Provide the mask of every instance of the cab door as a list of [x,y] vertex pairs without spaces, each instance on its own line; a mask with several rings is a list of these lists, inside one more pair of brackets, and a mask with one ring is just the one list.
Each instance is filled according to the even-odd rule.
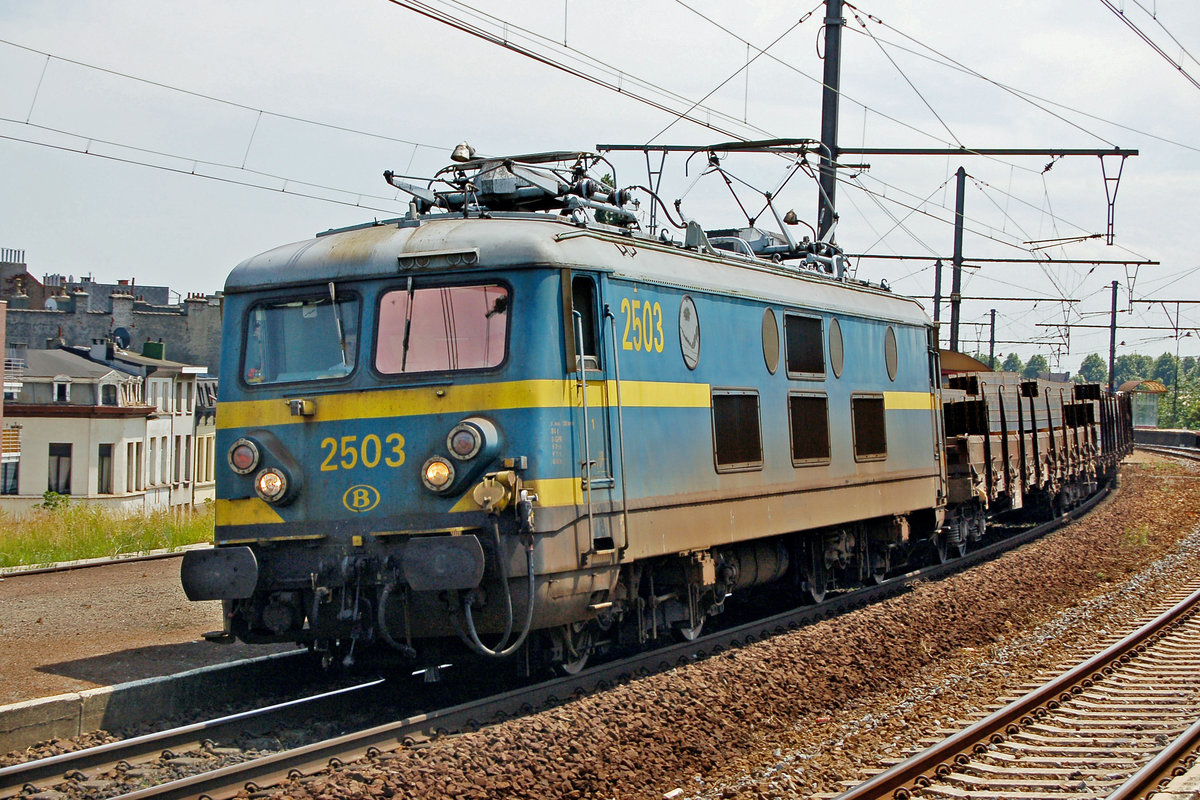
[[624,538],[620,518],[616,513],[620,502],[613,459],[613,427],[611,410],[617,401],[611,389],[611,352],[605,346],[607,326],[601,310],[600,286],[594,275],[564,271],[564,320],[569,326],[567,333],[567,378],[571,386],[574,452],[578,454],[575,465],[581,491],[578,530],[583,532],[580,543],[585,563],[613,555]]

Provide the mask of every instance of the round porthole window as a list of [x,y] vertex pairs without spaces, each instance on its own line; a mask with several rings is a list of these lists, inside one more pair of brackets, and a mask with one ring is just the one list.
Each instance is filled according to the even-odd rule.
[[763,352],[766,368],[771,375],[775,374],[778,366],[780,351],[780,341],[778,327],[775,315],[771,307],[764,310],[762,321],[762,340]]
[[884,352],[885,356],[885,364],[889,380],[895,381],[898,367],[898,355],[896,335],[892,326],[889,326],[886,331]]
[[830,365],[835,377],[840,378],[842,374],[844,366],[844,350],[842,334],[839,322],[835,319],[831,319],[829,325],[829,351]]
[[679,315],[679,333],[682,356],[686,366],[691,370],[696,369],[700,355],[700,327],[696,308],[693,300],[686,294],[681,300]]

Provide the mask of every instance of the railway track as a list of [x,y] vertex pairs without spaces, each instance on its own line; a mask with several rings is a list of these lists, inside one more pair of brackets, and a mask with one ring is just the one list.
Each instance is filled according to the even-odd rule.
[[956,798],[1031,800],[1103,797],[1125,800],[1147,797],[1195,763],[1200,739],[1200,593],[1200,580],[1189,587],[1191,594],[1125,638],[980,721],[838,796],[837,800]]
[[100,776],[115,770],[121,776],[159,762],[171,762],[190,753],[211,753],[220,749],[217,744],[247,733],[296,724],[320,715],[332,716],[349,705],[367,705],[384,700],[383,679],[378,679],[353,686],[237,714],[135,737],[112,743],[0,768],[0,798],[16,797],[39,786],[62,783],[80,784],[100,780]]
[[1167,456],[1183,458],[1189,460],[1196,461],[1200,461],[1200,450],[1193,448],[1177,446],[1157,445],[1147,445],[1137,444],[1135,449]]
[[[708,634],[695,641],[679,643],[588,669],[581,673],[476,699],[269,755],[223,763],[219,767],[154,785],[120,796],[129,800],[147,798],[229,797],[244,789],[253,793],[289,777],[308,774],[365,757],[386,758],[386,752],[437,737],[474,729],[515,716],[558,705],[576,696],[609,688],[614,685],[792,630],[822,618],[842,613],[908,590],[913,583],[937,579],[992,558],[1040,536],[1084,514],[1107,494],[1103,491],[1078,508],[1050,522],[1011,535],[957,559],[891,578],[880,585],[828,598],[821,604],[792,610]],[[78,762],[63,756],[0,770],[0,797],[52,787],[68,773],[72,782],[111,781],[113,775],[157,758],[165,748],[174,757],[198,746],[209,754],[225,749],[211,745],[242,723],[234,717],[221,722],[227,732],[216,735],[216,721],[167,733],[188,744],[165,745],[159,740],[121,742],[72,755]],[[214,760],[183,756],[185,766],[195,771]],[[295,704],[290,713],[312,714],[317,712]],[[325,702],[364,702],[343,696]]]

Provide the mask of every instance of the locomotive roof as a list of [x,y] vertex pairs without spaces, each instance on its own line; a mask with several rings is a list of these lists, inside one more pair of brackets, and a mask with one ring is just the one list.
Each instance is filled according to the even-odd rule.
[[224,287],[227,294],[411,274],[551,267],[608,272],[616,277],[736,296],[754,297],[783,304],[869,315],[922,326],[929,321],[918,301],[858,281],[840,281],[815,272],[719,251],[710,254],[604,226],[582,227],[549,215],[516,213],[467,218],[459,214],[429,215],[414,219],[391,220],[328,232],[308,240],[281,246],[243,261],[230,274]]

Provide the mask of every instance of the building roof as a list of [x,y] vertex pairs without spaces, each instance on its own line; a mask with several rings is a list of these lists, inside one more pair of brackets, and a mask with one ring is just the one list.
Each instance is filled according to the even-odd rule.
[[63,375],[76,379],[95,381],[111,376],[123,379],[129,378],[131,374],[105,364],[96,363],[69,351],[58,349],[53,350],[26,350],[25,355],[26,366],[24,379],[49,379]]
[[207,371],[205,367],[182,363],[165,359],[154,358],[116,347],[114,355],[115,360],[142,367],[150,367],[182,374],[202,374]]
[[1167,388],[1163,383],[1153,380],[1131,380],[1123,383],[1118,387],[1118,391],[1123,392],[1130,392],[1160,394],[1167,392]]

